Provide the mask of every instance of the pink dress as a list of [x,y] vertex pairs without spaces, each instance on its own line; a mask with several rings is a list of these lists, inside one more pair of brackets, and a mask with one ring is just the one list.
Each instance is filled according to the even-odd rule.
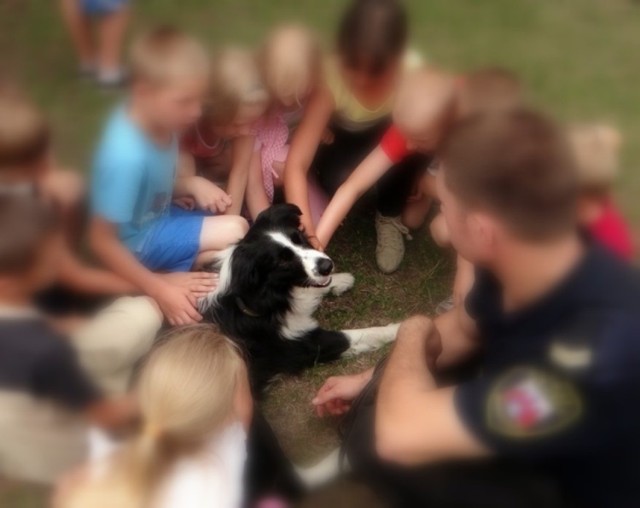
[[289,136],[289,129],[282,113],[277,111],[268,115],[261,119],[256,127],[256,136],[255,151],[260,151],[261,158],[262,178],[265,191],[270,203],[273,203],[275,181],[281,177],[273,167],[274,162],[285,162],[288,154],[289,146],[287,143]]

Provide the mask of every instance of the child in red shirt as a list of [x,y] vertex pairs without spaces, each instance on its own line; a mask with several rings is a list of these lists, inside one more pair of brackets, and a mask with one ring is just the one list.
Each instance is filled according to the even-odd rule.
[[569,132],[569,137],[575,151],[581,187],[578,213],[582,226],[591,239],[600,243],[608,249],[625,260],[630,261],[634,258],[634,247],[628,226],[614,201],[612,187],[618,172],[618,162],[621,140],[619,132],[608,125],[596,124],[574,125]]
[[[448,124],[455,112],[455,81],[451,75],[429,69],[421,69],[411,74],[402,85],[398,93],[393,112],[394,125],[389,128],[378,145],[351,174],[338,190],[322,216],[316,229],[318,240],[324,247],[328,244],[335,231],[359,197],[375,184],[384,174],[411,152],[430,154],[434,152]],[[429,207],[429,200],[415,198],[421,204],[420,208],[421,216],[418,220],[408,216],[407,211],[403,214],[402,223],[409,228],[418,227],[425,217]]]

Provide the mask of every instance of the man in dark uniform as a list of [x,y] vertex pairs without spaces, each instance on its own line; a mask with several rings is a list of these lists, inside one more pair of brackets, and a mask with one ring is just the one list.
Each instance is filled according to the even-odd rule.
[[[530,111],[519,110],[470,118],[454,128],[442,151],[444,170],[437,176],[442,208],[456,251],[477,266],[476,282],[464,306],[433,320],[418,315],[402,323],[395,346],[383,367],[356,375],[328,379],[313,401],[320,413],[341,414],[350,409],[344,449],[353,468],[388,495],[395,506],[575,506],[640,507],[640,283],[634,271],[595,246],[585,245],[575,223],[576,190],[573,160],[559,129],[546,118]],[[441,373],[473,357],[478,360],[478,372],[449,387],[439,383]]]

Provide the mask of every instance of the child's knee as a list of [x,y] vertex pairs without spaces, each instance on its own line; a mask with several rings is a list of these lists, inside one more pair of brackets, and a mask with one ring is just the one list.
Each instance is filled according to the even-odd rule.
[[243,238],[247,233],[249,229],[249,223],[244,217],[240,216],[233,216],[235,224],[233,224],[232,231],[237,235],[239,239]]

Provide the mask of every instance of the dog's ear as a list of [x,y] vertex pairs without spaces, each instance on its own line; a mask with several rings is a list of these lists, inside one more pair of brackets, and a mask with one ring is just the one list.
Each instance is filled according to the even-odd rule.
[[292,228],[296,229],[300,227],[300,217],[302,213],[298,206],[291,204],[277,204],[279,205],[274,205],[259,214],[254,224],[254,227],[275,228]]
[[232,268],[233,274],[233,290],[245,295],[252,294],[258,294],[268,275],[271,269],[271,258],[269,254],[264,252],[259,252],[250,246],[242,246],[235,249]]

